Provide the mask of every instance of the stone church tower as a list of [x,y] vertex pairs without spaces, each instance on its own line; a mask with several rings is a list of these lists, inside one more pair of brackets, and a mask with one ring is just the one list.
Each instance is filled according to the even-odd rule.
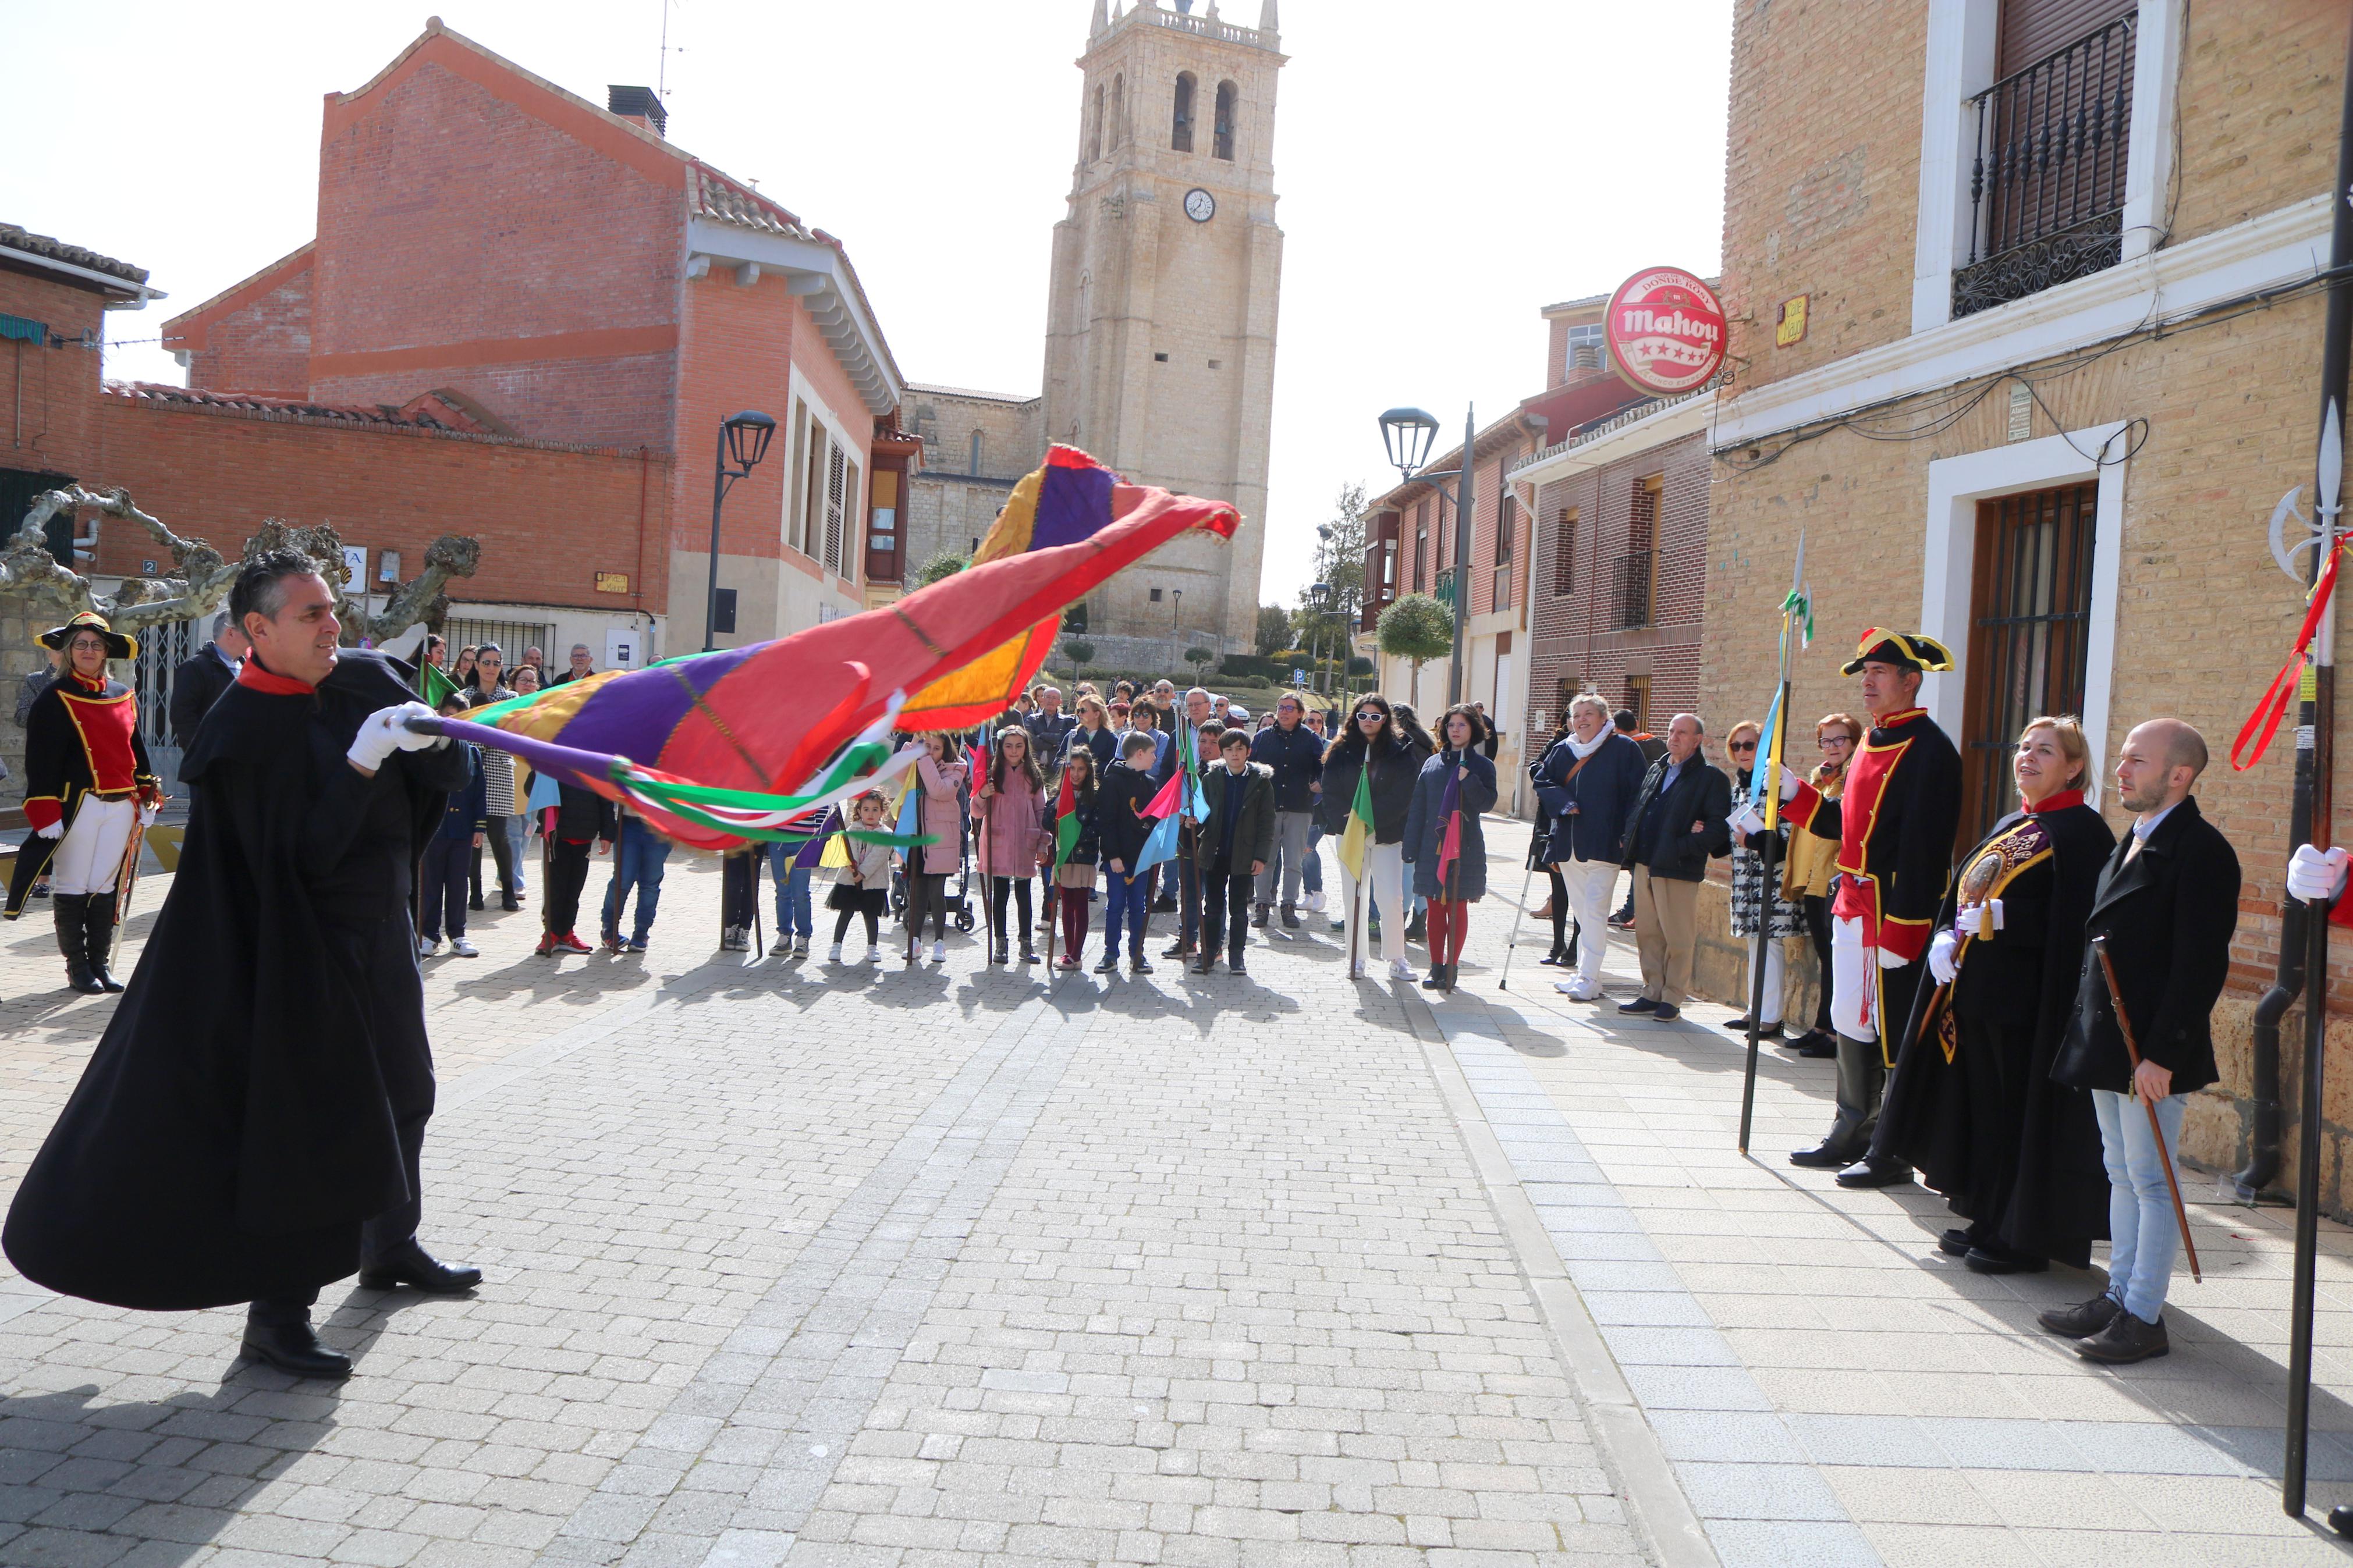
[[1126,10],[1095,0],[1083,70],[1078,154],[1067,216],[1055,228],[1044,365],[1042,438],[1079,446],[1134,480],[1234,503],[1243,522],[1231,542],[1178,540],[1101,589],[1088,603],[1091,635],[1176,640],[1216,652],[1249,651],[1253,638],[1265,532],[1269,442],[1282,235],[1276,223],[1271,156],[1280,54],[1276,0],[1265,0],[1256,29],[1223,21],[1213,0],[1198,15],[1194,0],[1135,0]]

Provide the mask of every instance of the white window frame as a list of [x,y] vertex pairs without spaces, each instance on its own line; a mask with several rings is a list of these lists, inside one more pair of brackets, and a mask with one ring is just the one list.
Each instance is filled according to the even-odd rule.
[[[2000,0],[1929,0],[1912,315],[1915,334],[1950,322],[1952,275],[1969,255],[1972,215],[1968,185],[1976,128],[1968,99],[1994,83]],[[2122,260],[2128,263],[2155,248],[2170,169],[2181,43],[2181,0],[2138,0],[2131,121],[2128,136]]]
[[2096,806],[2105,773],[2105,750],[2112,706],[2121,562],[2126,464],[2119,459],[2129,421],[2119,421],[1930,462],[1923,558],[1922,630],[1953,652],[1955,670],[1924,678],[1921,702],[1947,734],[1958,737],[1965,715],[1978,503],[1989,499],[2097,479],[2083,724],[2091,754],[2086,798]]

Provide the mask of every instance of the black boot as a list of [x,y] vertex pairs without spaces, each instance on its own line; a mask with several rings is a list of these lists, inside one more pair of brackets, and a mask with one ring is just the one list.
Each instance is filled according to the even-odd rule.
[[353,1369],[349,1356],[321,1344],[306,1316],[300,1321],[273,1322],[250,1315],[243,1335],[243,1348],[249,1354],[267,1364],[296,1377],[339,1380],[349,1377]]
[[1409,919],[1406,932],[1406,940],[1409,942],[1420,942],[1426,940],[1427,928],[1425,911],[1418,910]]
[[124,989],[122,983],[114,978],[109,971],[115,927],[116,896],[111,892],[92,894],[88,900],[85,924],[87,963],[93,976],[104,992],[118,993]]
[[90,896],[86,894],[58,894],[53,897],[53,917],[60,950],[65,957],[69,988],[82,994],[100,994],[106,989],[90,969],[85,929]]

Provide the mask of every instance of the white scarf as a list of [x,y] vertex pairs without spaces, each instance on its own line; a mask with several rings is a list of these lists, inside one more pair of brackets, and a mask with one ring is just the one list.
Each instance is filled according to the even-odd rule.
[[1612,732],[1609,727],[1603,727],[1590,742],[1582,742],[1577,740],[1573,731],[1563,737],[1562,743],[1567,746],[1575,757],[1581,763],[1609,740]]

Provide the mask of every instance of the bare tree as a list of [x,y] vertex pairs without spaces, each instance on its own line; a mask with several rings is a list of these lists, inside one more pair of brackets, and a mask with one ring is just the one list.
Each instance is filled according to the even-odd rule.
[[[447,609],[447,582],[475,574],[480,545],[473,537],[443,534],[427,550],[423,572],[389,595],[385,609],[372,616],[350,596],[341,539],[332,526],[300,527],[269,518],[246,544],[239,560],[230,561],[203,538],[184,538],[135,505],[125,489],[96,492],[78,486],[46,492],[36,500],[19,530],[0,552],[0,592],[58,606],[67,618],[84,610],[97,611],[117,630],[127,631],[207,616],[224,605],[245,561],[270,549],[290,548],[313,559],[333,591],[344,645],[387,640],[421,623],[436,623]],[[129,577],[112,596],[99,595],[89,579],[58,563],[48,549],[45,529],[52,518],[87,509],[141,526],[172,555],[173,570],[161,577]]]

